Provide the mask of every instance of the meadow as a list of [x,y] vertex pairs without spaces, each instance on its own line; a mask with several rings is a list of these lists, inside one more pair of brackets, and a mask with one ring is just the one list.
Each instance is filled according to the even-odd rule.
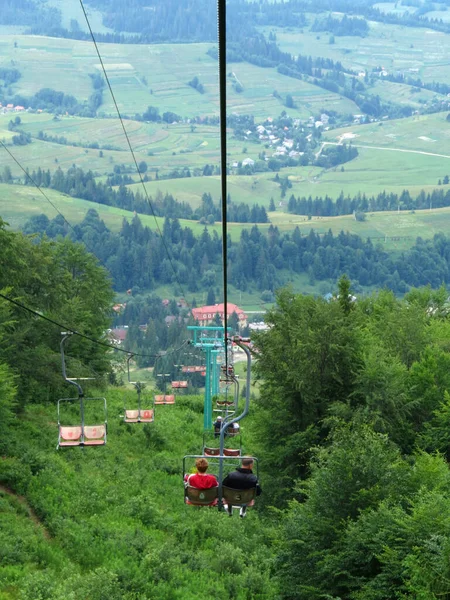
[[[388,72],[405,71],[410,73],[412,77],[419,77],[425,82],[439,81],[444,83],[448,81],[450,72],[450,35],[425,28],[406,27],[371,21],[369,33],[365,38],[353,36],[335,36],[333,45],[329,43],[329,34],[325,32],[311,32],[306,27],[303,31],[293,28],[262,28],[263,32],[273,31],[276,35],[278,44],[282,50],[295,55],[319,56],[341,61],[343,65],[356,71],[370,71],[374,68],[384,67]],[[317,15],[309,14],[308,19],[311,24]]]
[[[367,213],[366,221],[358,222],[350,215],[335,217],[309,217],[298,215],[294,215],[279,211],[268,213],[270,224],[258,224],[258,228],[265,232],[273,223],[282,231],[291,232],[298,226],[302,234],[307,234],[312,229],[320,233],[326,233],[329,229],[336,235],[341,231],[347,231],[384,244],[386,250],[406,249],[414,244],[416,237],[429,238],[440,232],[447,232],[450,228],[450,208],[430,209],[432,210]],[[58,215],[53,206],[33,187],[0,184],[0,215],[15,229],[21,228],[32,215],[45,214],[51,219]],[[68,196],[52,190],[44,190],[52,203],[65,217],[72,226],[81,222],[89,209],[95,208],[106,225],[113,231],[119,231],[124,218],[131,221],[134,215],[129,211],[97,204]],[[252,228],[253,224],[228,223],[228,231],[232,240],[238,241],[243,230]],[[138,215],[142,223],[152,229],[156,228],[156,222],[161,230],[165,219],[146,215]],[[244,293],[233,290],[233,297],[245,302],[254,309],[258,308],[259,296],[244,297]],[[180,219],[181,226],[191,228],[196,236],[200,235],[206,226],[197,222]],[[207,227],[210,232],[215,231],[220,235],[222,229],[220,223]]]
[[[218,103],[217,62],[206,53],[214,44],[199,43],[195,44],[168,44],[146,45],[120,44],[99,44],[100,52],[121,113],[130,116],[144,112],[149,105],[159,108],[161,113],[171,111],[185,118],[218,113]],[[22,76],[15,86],[15,91],[26,96],[34,94],[44,86],[75,95],[82,102],[93,92],[89,73],[102,72],[93,42],[20,35],[0,35],[0,66],[10,66],[12,60]],[[327,104],[334,109],[343,112],[355,112],[357,106],[349,100],[316,86],[280,74],[273,68],[266,69],[245,63],[230,63],[229,68],[233,75],[228,78],[228,111],[240,114],[253,114],[257,117],[275,116],[281,112],[283,103],[272,95],[275,89],[284,98],[289,92],[299,104],[299,108],[292,111],[296,116],[305,118],[316,113]],[[103,104],[99,113],[116,116],[116,110],[109,93],[105,91]],[[205,90],[202,95],[187,84],[194,76],[198,77]],[[237,78],[243,87],[242,93],[234,92],[232,85]]]

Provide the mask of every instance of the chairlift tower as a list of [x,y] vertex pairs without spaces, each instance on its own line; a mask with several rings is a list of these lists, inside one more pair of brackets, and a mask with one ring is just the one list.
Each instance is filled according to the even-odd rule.
[[[212,397],[218,393],[220,376],[219,374],[220,368],[217,359],[218,355],[224,351],[225,345],[225,328],[222,326],[188,326],[187,329],[193,331],[193,339],[190,344],[201,349],[205,355],[205,364],[206,368],[205,383],[204,410],[204,429],[207,430],[211,428],[212,424]],[[231,331],[229,327],[226,331]]]

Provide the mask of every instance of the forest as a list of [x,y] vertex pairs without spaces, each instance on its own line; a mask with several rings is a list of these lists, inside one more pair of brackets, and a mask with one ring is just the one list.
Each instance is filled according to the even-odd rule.
[[[413,247],[397,256],[387,253],[380,244],[343,231],[336,236],[330,231],[322,236],[306,227],[302,232],[297,226],[293,233],[281,233],[276,226],[270,225],[266,234],[255,225],[249,230],[242,230],[239,241],[235,242],[228,238],[229,282],[241,290],[256,289],[262,292],[272,291],[290,282],[295,274],[306,273],[312,283],[323,280],[336,280],[343,274],[348,274],[360,291],[361,286],[386,287],[397,293],[403,294],[411,287],[426,285],[436,287],[450,282],[450,238],[440,233],[429,240],[417,239]],[[206,291],[218,285],[221,269],[222,242],[215,229],[211,235],[206,226],[198,239],[189,227],[182,227],[177,219],[165,218],[161,234],[142,225],[138,215],[129,223],[124,219],[120,233],[110,232],[95,210],[91,208],[82,223],[70,230],[60,214],[51,221],[44,215],[32,217],[23,229],[28,233],[44,233],[49,237],[68,236],[79,242],[85,242],[89,248],[108,269],[116,292],[130,289],[150,291],[163,284],[185,285],[189,292]],[[170,247],[170,259],[166,248]]]
[[[200,396],[178,396],[176,406],[159,408],[155,423],[137,427],[120,419],[123,402],[135,402],[135,392],[125,388],[124,359],[111,349],[103,333],[111,322],[113,294],[106,272],[81,244],[65,239],[53,241],[13,232],[2,222],[0,226],[0,415],[2,426],[0,441],[0,595],[4,600],[122,599],[129,600],[194,598],[225,598],[241,600],[398,599],[438,599],[449,595],[450,476],[447,462],[450,456],[450,330],[448,293],[444,287],[412,289],[400,300],[390,291],[355,296],[350,280],[343,275],[331,300],[296,294],[289,288],[278,290],[275,304],[265,317],[269,330],[254,335],[253,394],[249,416],[243,420],[245,451],[258,456],[263,494],[248,518],[235,521],[214,509],[183,506],[182,457],[201,449],[203,403]],[[66,357],[72,376],[96,376],[85,394],[108,397],[108,443],[105,447],[56,449],[57,429],[55,419],[55,400],[68,394],[60,369],[61,324],[83,335],[71,338]]]

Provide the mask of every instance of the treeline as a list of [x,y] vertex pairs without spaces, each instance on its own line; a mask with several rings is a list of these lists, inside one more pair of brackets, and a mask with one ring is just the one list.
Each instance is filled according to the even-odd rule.
[[[49,170],[43,170],[39,168],[24,179],[24,184],[29,185],[31,181],[40,187],[55,189],[68,195],[100,204],[111,206],[148,215],[193,220],[207,219],[210,224],[221,219],[221,212],[219,204],[214,205],[210,194],[206,194],[207,202],[203,201],[201,206],[194,209],[186,202],[180,202],[170,194],[158,193],[153,197],[139,191],[133,192],[126,185],[130,180],[120,175],[120,183],[117,190],[111,187],[115,182],[119,174],[111,174],[105,183],[96,181],[94,173],[90,171],[86,172],[77,167],[71,167],[65,172],[59,167],[52,175]],[[229,195],[228,200],[228,221],[241,222],[267,223],[268,219],[265,207],[255,204],[251,207],[243,203],[237,204],[233,203]],[[5,181],[10,183],[10,171]]]
[[5,86],[11,85],[19,80],[21,76],[20,70],[13,68],[0,68],[0,78]]
[[314,162],[315,165],[324,168],[328,168],[351,161],[358,156],[358,150],[350,144],[348,145],[344,144],[340,144],[335,146],[333,145],[325,146]]
[[[296,228],[293,233],[283,233],[271,225],[265,235],[255,224],[250,230],[244,229],[238,242],[228,239],[229,283],[244,291],[253,288],[263,291],[271,291],[290,280],[293,274],[306,274],[312,284],[322,280],[335,280],[345,272],[361,286],[374,286],[387,287],[398,293],[405,293],[410,287],[431,284],[435,288],[443,282],[450,282],[450,238],[440,234],[426,241],[419,238],[411,249],[398,256],[389,255],[380,245],[343,231],[336,236],[330,231],[322,236],[311,230],[307,235]],[[124,220],[120,233],[113,233],[107,229],[95,210],[90,210],[81,224],[75,227],[77,241],[86,241],[102,263],[107,265],[113,279],[116,291],[124,291],[135,286],[149,290],[164,284],[184,284],[190,292],[208,289],[215,285],[221,269],[222,243],[216,231],[210,234],[206,227],[200,237],[196,237],[190,228],[181,226],[177,219],[165,219],[162,234],[143,226],[137,215],[130,224]],[[46,216],[31,218],[24,230],[28,233],[41,232],[50,236],[71,234],[60,215],[50,222]],[[170,259],[166,249],[170,248]]]
[[3,0],[0,13],[0,24],[4,25],[31,26],[38,23],[45,29],[61,23],[61,11],[54,7],[49,7],[42,3],[37,3],[32,0]]
[[288,212],[300,215],[323,216],[335,216],[369,212],[403,210],[416,210],[445,207],[450,206],[450,190],[436,189],[427,194],[423,189],[414,199],[408,190],[404,190],[401,194],[383,192],[374,197],[359,193],[356,197],[344,196],[343,191],[335,201],[328,196],[322,197],[296,197],[292,194],[288,201]]
[[[137,0],[133,5],[125,7],[111,0],[95,0],[92,4],[104,13],[103,23],[116,32],[127,31],[131,33],[139,33],[142,42],[175,41],[214,41],[217,35],[217,22],[216,7],[206,0],[169,0],[162,4],[154,0]],[[286,26],[301,27],[307,22],[302,11],[292,11],[283,3],[249,3],[244,0],[233,0],[227,12],[227,22],[230,39],[241,39],[242,33],[251,31],[254,26]],[[152,19],[142,19],[144,7],[151,12]]]
[[348,17],[346,15],[341,19],[332,17],[330,14],[327,18],[316,18],[311,27],[311,31],[316,32],[320,32],[322,31],[329,32],[337,36],[356,36],[365,37],[369,32],[369,26],[366,20],[358,17]]
[[94,117],[98,108],[102,104],[103,90],[98,88],[93,92],[87,101],[81,102],[72,95],[56,91],[50,88],[44,88],[29,98],[19,94],[9,95],[4,90],[0,90],[0,99],[3,104],[10,103],[28,108],[44,110],[57,114],[65,113],[85,117]]

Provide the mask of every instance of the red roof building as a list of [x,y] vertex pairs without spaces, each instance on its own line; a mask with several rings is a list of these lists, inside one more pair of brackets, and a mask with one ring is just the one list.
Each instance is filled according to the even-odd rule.
[[[216,304],[217,305],[199,307],[192,309],[192,314],[194,318],[198,322],[200,326],[204,325],[205,326],[212,322],[216,314],[219,314],[223,326],[224,318],[224,303]],[[238,317],[240,326],[243,327],[247,325],[247,320],[248,316],[236,305],[232,303],[227,303],[227,319],[235,312]]]

